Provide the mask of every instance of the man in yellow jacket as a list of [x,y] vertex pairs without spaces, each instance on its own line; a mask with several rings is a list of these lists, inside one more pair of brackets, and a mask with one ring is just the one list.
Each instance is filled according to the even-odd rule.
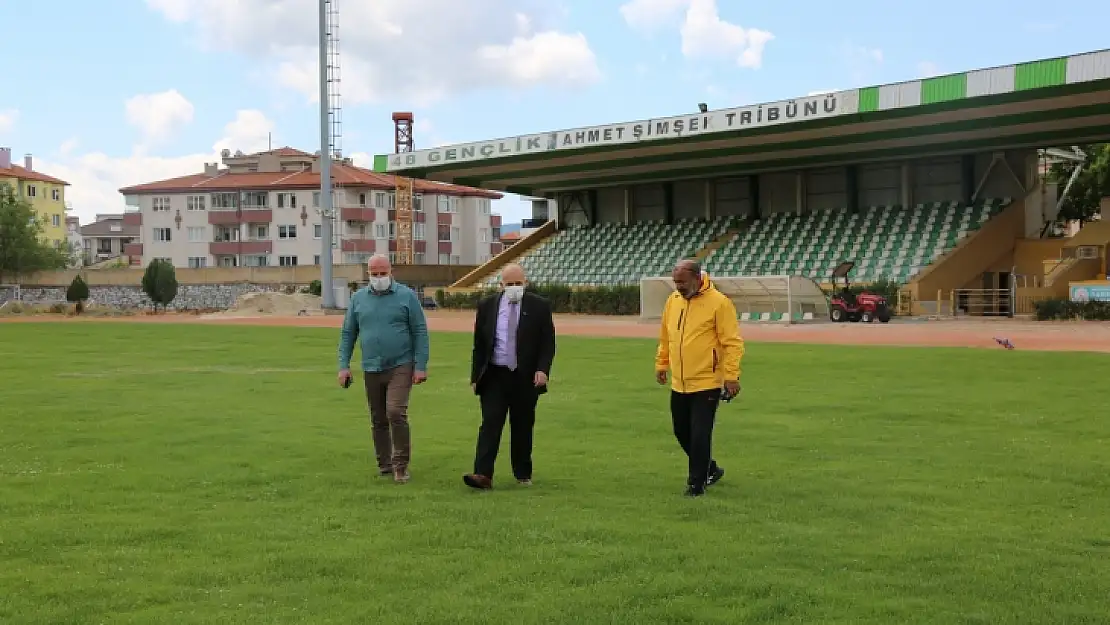
[[711,456],[712,435],[717,407],[722,396],[733,397],[739,393],[740,362],[744,353],[744,342],[740,335],[735,307],[730,298],[717,290],[696,261],[683,260],[676,265],[672,274],[676,291],[668,298],[663,311],[655,368],[657,383],[664,385],[670,372],[672,387],[670,403],[674,434],[689,459],[687,496],[704,495],[706,487],[719,481],[724,475],[724,470]]

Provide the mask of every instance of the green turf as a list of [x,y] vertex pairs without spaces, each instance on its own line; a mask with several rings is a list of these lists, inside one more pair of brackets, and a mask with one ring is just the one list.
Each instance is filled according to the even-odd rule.
[[[742,401],[722,408],[714,444],[728,476],[699,501],[682,498],[685,465],[670,431],[666,392],[653,383],[651,342],[562,338],[551,392],[540,404],[536,438],[536,485],[530,490],[507,484],[489,494],[466,491],[459,476],[470,469],[479,411],[468,387],[467,335],[434,335],[430,383],[413,393],[414,480],[404,487],[376,478],[361,388],[334,388],[335,330],[88,323],[0,325],[0,624],[135,624],[668,623],[1105,623],[1110,560],[1110,462],[1105,384],[1110,361],[1098,355],[1005,351],[749,345]],[[498,472],[507,475],[507,436]]]

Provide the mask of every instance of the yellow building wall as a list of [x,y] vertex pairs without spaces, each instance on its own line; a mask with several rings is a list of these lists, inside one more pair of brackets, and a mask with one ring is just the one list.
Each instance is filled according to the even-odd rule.
[[[57,184],[38,181],[27,181],[19,180],[9,176],[5,177],[0,176],[0,185],[7,183],[14,190],[17,197],[30,201],[32,207],[42,220],[44,227],[44,238],[52,243],[56,242],[60,244],[66,242],[67,238],[65,220],[65,186]],[[35,188],[35,197],[28,197],[27,190],[28,184]],[[58,193],[58,199],[54,201],[53,196],[55,189]]]

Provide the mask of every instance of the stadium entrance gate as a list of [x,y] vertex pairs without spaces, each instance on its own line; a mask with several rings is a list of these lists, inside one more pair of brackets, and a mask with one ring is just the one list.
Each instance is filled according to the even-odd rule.
[[[828,319],[829,312],[828,299],[825,293],[815,281],[806,277],[781,275],[777,276],[710,276],[715,287],[733,301],[741,321],[771,321],[787,323]],[[657,320],[661,318],[665,302],[674,290],[674,283],[670,277],[643,277],[640,282],[641,320]]]

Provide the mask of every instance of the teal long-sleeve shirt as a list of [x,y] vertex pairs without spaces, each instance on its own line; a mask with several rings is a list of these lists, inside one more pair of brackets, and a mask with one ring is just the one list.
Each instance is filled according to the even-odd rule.
[[365,372],[380,372],[413,362],[415,371],[427,371],[430,349],[426,320],[421,303],[415,293],[405,285],[393,282],[389,290],[377,294],[367,287],[359,290],[352,295],[345,317],[341,332],[338,352],[338,365],[340,369],[349,369],[356,339],[358,339],[362,356],[361,368]]

